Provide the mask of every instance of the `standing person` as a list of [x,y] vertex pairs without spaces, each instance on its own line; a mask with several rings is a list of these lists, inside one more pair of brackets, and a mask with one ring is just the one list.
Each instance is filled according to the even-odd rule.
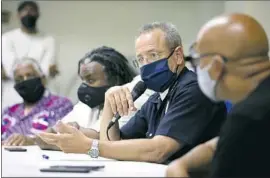
[[[40,31],[37,27],[37,21],[40,15],[38,5],[33,1],[25,1],[20,3],[17,10],[18,14],[17,15],[19,19],[21,24],[20,28],[15,29],[8,32],[2,35],[2,70],[4,69],[5,74],[5,78],[2,77],[3,83],[2,104],[2,108],[6,107],[11,105],[22,101],[21,97],[19,96],[13,88],[14,84],[12,72],[12,67],[16,60],[19,60],[25,57],[33,58],[39,62],[42,69],[47,78],[50,86],[50,79],[54,78],[58,73],[57,63],[56,58],[56,50],[55,39],[51,36],[47,35]],[[54,91],[54,88],[50,89]]]
[[269,161],[270,159],[270,97],[269,93],[270,89],[270,63],[268,54],[269,50],[268,38],[262,26],[253,18],[244,14],[230,14],[217,17],[206,23],[201,29],[198,35],[194,56],[193,64],[197,66],[199,84],[201,89],[207,97],[214,101],[229,100],[235,104],[228,116],[222,128],[219,139],[216,138],[198,146],[184,156],[173,163],[168,169],[167,176],[186,177],[191,173],[202,170],[210,171],[210,177],[270,177]]

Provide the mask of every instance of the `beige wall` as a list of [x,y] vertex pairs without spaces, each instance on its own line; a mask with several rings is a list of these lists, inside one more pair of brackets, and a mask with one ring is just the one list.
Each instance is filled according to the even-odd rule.
[[[175,24],[178,28],[183,38],[183,43],[186,51],[191,43],[195,38],[195,36],[201,25],[214,16],[223,12],[224,6],[224,2],[174,1],[132,1],[128,2],[122,1],[56,1],[39,1],[41,12],[41,18],[39,22],[39,28],[46,32],[50,33],[55,36],[59,45],[59,62],[61,71],[61,75],[58,79],[60,93],[71,97],[73,101],[76,101],[76,89],[80,82],[76,77],[77,65],[77,61],[88,51],[95,47],[102,45],[106,45],[114,47],[123,53],[127,56],[134,56],[134,38],[137,33],[137,29],[144,23],[155,21],[169,21]],[[16,10],[18,1],[2,1],[2,8],[12,11],[12,20],[10,24],[3,26],[3,32],[18,26],[18,22],[16,18]]]

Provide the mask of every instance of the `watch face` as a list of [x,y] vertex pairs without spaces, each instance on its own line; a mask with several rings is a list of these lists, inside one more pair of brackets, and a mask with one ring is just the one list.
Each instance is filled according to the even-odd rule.
[[97,158],[99,154],[99,150],[97,149],[94,149],[90,150],[90,156],[93,158]]

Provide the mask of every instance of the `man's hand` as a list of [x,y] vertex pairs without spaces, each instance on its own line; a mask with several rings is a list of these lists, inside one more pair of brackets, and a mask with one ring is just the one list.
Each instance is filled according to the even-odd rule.
[[[37,136],[35,140],[35,142],[41,149],[50,150],[55,150],[59,151],[61,149],[59,148],[58,147],[54,145],[48,144],[41,139],[41,138]],[[48,129],[47,128],[46,133],[56,133],[54,129],[52,127]]]
[[55,127],[57,132],[59,132],[58,134],[48,133],[40,133],[38,136],[44,141],[49,144],[55,145],[60,148],[63,152],[68,153],[87,153],[91,146],[92,142],[92,140],[88,138],[80,131],[74,127],[70,126],[59,121],[56,125]]
[[34,139],[20,134],[13,134],[5,141],[4,142],[4,146],[19,146],[34,145]]
[[114,86],[116,87],[111,87],[105,94],[105,102],[110,105],[111,109],[114,115],[115,113],[116,115],[117,111],[120,116],[128,115],[129,113],[129,111],[135,111],[137,110],[134,105],[133,99],[131,93],[128,88],[129,87],[123,86]]
[[51,65],[49,68],[49,73],[50,77],[54,78],[55,77],[59,74],[59,71],[57,65]]
[[175,161],[171,163],[166,172],[166,177],[189,177],[188,170],[186,167],[185,163],[180,161],[176,162]]
[[69,125],[73,127],[74,127],[79,130],[80,129],[80,125],[76,122],[68,122],[67,125]]

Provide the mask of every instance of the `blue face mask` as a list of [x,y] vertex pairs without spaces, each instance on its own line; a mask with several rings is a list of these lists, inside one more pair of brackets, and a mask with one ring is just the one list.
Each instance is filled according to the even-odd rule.
[[173,73],[169,68],[168,64],[168,60],[174,52],[173,50],[172,53],[166,58],[161,59],[152,63],[142,66],[140,70],[141,70],[141,75],[142,79],[148,88],[157,92],[163,92],[170,87],[170,85],[174,82],[177,77],[177,73]]

